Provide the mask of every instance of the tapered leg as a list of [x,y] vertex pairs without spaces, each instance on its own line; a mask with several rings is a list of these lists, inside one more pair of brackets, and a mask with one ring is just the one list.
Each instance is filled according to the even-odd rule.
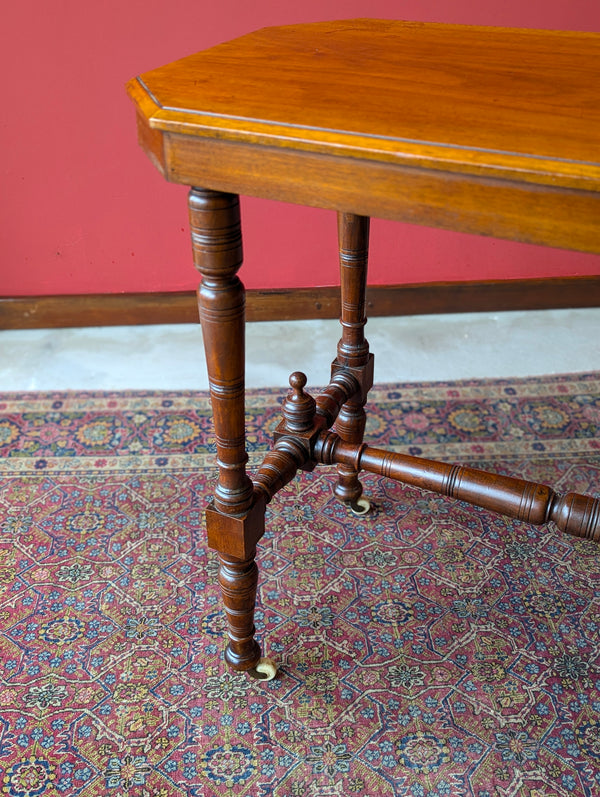
[[219,580],[227,619],[229,642],[225,655],[227,662],[236,669],[245,668],[246,660],[251,660],[251,667],[255,666],[260,656],[260,650],[254,638],[253,613],[258,581],[258,569],[253,557],[246,561],[240,561],[219,552],[220,565]]
[[200,189],[192,189],[188,197],[194,261],[202,276],[198,297],[213,411],[219,472],[213,503],[207,512],[208,544],[218,552],[221,560],[220,583],[228,620],[229,642],[225,656],[231,666],[241,671],[254,668],[260,657],[260,649],[254,638],[254,609],[256,596],[257,570],[254,560],[256,543],[264,531],[264,500],[255,498],[252,483],[246,472],[245,419],[245,301],[244,288],[236,274],[242,262],[242,244],[238,196]]
[[[373,383],[373,359],[364,332],[366,321],[366,290],[370,218],[344,213],[338,213],[338,233],[340,268],[342,336],[337,346],[337,357],[333,364],[333,372],[349,369],[357,379],[361,389],[342,406],[336,421],[336,431],[345,442],[358,444],[362,443],[366,420],[364,408],[369,390]],[[362,488],[357,472],[350,466],[339,464],[338,469],[338,481],[334,489],[335,496],[360,511],[359,507],[368,509],[368,503],[359,504]]]

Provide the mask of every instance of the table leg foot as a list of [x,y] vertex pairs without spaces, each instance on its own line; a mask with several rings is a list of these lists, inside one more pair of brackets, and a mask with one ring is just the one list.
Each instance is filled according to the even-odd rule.
[[[338,435],[344,440],[358,445],[362,443],[366,421],[366,416],[362,404],[351,400],[342,407],[336,421],[335,428]],[[338,500],[346,504],[356,513],[355,508],[359,508],[362,500],[363,487],[358,477],[358,472],[351,466],[340,464],[337,467],[338,478],[333,491]]]
[[260,647],[255,639],[254,612],[256,599],[258,576],[258,569],[253,556],[243,562],[223,554],[219,554],[220,563],[219,578],[221,592],[227,618],[229,642],[225,651],[225,660],[235,670],[246,671],[256,667],[261,658]]

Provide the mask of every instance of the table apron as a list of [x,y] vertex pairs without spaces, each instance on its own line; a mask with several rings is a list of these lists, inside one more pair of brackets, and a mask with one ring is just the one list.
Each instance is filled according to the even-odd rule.
[[344,211],[361,215],[585,252],[600,253],[600,192],[561,187],[432,169],[416,168],[364,159],[349,158],[271,147],[148,131],[153,135],[140,138],[140,142],[167,179],[173,182],[304,205]]

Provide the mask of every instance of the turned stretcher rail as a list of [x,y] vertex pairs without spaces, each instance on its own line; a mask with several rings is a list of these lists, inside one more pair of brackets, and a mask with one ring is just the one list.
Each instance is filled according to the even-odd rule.
[[320,434],[314,449],[314,457],[323,464],[344,464],[414,486],[456,499],[536,525],[553,521],[560,530],[574,536],[600,541],[600,500],[576,493],[558,494],[546,485],[457,465],[443,463],[407,455],[385,451],[364,445],[358,446],[345,443],[336,434],[328,432]]

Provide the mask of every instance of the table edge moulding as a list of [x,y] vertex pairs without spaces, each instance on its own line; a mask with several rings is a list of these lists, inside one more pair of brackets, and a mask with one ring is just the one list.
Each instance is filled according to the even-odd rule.
[[[190,185],[189,212],[194,262],[202,277],[198,298],[213,409],[219,475],[212,503],[206,513],[208,542],[220,555],[220,582],[228,623],[229,642],[225,655],[230,666],[260,678],[275,677],[275,664],[262,658],[253,623],[258,577],[255,546],[264,532],[265,507],[298,470],[337,465],[336,496],[358,514],[370,510],[357,475],[366,470],[536,524],[553,521],[563,533],[600,540],[600,501],[577,494],[558,495],[547,486],[371,448],[363,442],[366,400],[374,378],[373,361],[364,332],[370,217],[375,217],[600,254],[600,34],[359,19],[265,28],[146,73],[128,82],[128,91],[136,107],[139,144],[167,180]],[[341,294],[341,334],[328,385],[317,398],[305,393],[306,375],[294,371],[273,446],[254,475],[247,472],[244,416],[245,292],[237,273],[243,263],[239,194],[332,209],[337,211]]]

